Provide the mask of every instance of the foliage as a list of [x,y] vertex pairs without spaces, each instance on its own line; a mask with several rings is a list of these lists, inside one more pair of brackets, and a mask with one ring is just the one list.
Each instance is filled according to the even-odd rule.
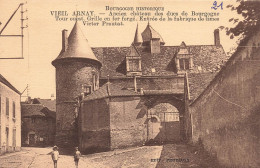
[[227,8],[229,8],[233,11],[235,11],[244,18],[242,19],[244,20],[240,20],[237,18],[233,18],[229,19],[229,22],[232,22],[237,25],[236,26],[232,28],[221,26],[220,29],[224,29],[225,27],[226,33],[232,40],[235,36],[240,36],[241,34],[243,38],[248,36],[252,33],[256,31],[256,29],[260,28],[260,1],[244,0],[238,0],[236,1],[240,4],[238,6],[230,5],[227,6]]

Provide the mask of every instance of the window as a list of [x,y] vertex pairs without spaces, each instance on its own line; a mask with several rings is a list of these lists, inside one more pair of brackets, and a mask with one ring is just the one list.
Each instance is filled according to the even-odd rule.
[[137,59],[132,59],[130,60],[129,61],[129,71],[140,71],[139,68],[139,60]]
[[141,68],[141,57],[139,57],[127,56],[126,59],[126,69],[127,75],[133,76],[131,75],[135,74],[138,75],[142,75]]
[[6,98],[6,115],[9,116],[9,98]]
[[82,87],[84,95],[85,96],[89,95],[90,94],[91,94],[92,89],[90,85],[83,85]]
[[183,59],[179,59],[180,66],[180,70],[186,70],[190,69],[189,64],[190,64],[189,59],[185,59],[181,58]]
[[15,102],[13,100],[13,118],[17,117],[16,116],[15,109]]

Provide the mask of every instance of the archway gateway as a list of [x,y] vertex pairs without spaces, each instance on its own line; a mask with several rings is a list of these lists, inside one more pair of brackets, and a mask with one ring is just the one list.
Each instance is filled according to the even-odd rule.
[[183,114],[184,116],[185,103],[183,100],[183,94],[171,94],[173,93],[166,95],[150,95],[146,97],[145,104],[147,108],[147,138],[146,140],[147,144],[152,143],[175,143],[180,141],[183,140],[184,136],[183,132],[184,132],[184,121]]
[[160,103],[147,110],[147,120],[148,118],[147,127],[147,142],[154,143],[163,143],[176,142],[180,141],[181,137],[180,130],[180,115],[178,110],[176,107],[169,103]]

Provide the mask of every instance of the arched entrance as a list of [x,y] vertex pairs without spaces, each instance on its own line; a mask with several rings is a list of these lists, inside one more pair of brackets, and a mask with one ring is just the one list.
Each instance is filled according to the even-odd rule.
[[147,116],[148,120],[147,125],[147,142],[156,143],[163,143],[176,142],[180,141],[180,114],[177,108],[171,104],[169,103],[159,103],[148,109],[148,113]]

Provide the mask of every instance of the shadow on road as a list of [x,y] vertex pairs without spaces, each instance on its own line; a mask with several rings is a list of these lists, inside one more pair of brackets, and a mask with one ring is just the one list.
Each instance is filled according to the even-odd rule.
[[156,168],[185,168],[221,168],[221,167],[217,161],[216,158],[212,157],[201,147],[188,145],[186,144],[167,144],[163,146],[163,147],[160,158],[157,162]]

